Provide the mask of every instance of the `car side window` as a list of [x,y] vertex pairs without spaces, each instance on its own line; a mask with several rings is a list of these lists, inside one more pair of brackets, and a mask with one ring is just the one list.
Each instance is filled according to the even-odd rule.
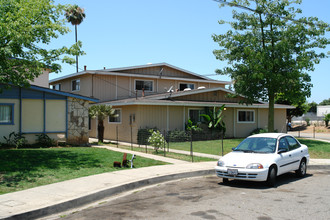
[[299,148],[300,146],[300,144],[292,137],[285,137],[289,144],[289,150],[293,150]]
[[279,145],[278,150],[282,150],[289,151],[289,147],[287,142],[285,138],[281,138],[279,142]]

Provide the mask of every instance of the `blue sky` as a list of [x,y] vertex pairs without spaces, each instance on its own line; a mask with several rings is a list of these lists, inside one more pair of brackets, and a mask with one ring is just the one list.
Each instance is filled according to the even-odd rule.
[[[79,67],[82,71],[84,64],[90,70],[131,66],[165,62],[184,69],[219,80],[230,80],[227,76],[215,75],[215,69],[224,67],[227,63],[216,60],[212,51],[220,47],[212,41],[212,34],[221,34],[226,32],[225,25],[218,25],[218,20],[231,19],[231,8],[219,8],[218,3],[212,0],[129,0],[97,0],[93,1],[87,0],[57,0],[56,3],[65,4],[76,4],[85,9],[86,17],[82,24],[78,27],[78,39],[82,41],[86,55],[79,57]],[[322,60],[320,64],[315,66],[315,71],[310,73],[313,85],[312,94],[308,101],[314,101],[318,103],[325,99],[330,98],[329,86],[330,78],[330,58]],[[303,16],[316,16],[330,24],[330,0],[304,0],[300,8],[303,10]],[[55,40],[51,46],[68,46],[74,43],[74,27],[68,24],[72,32]],[[51,79],[76,72],[75,65],[62,64],[62,72],[49,74]],[[330,51],[329,45],[325,51]]]

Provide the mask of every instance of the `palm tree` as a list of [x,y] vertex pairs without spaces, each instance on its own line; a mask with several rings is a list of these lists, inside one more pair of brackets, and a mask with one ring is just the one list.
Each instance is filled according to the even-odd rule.
[[[76,5],[71,5],[66,8],[65,11],[65,16],[68,22],[75,26],[75,40],[77,44],[77,25],[80,25],[86,16],[84,12],[84,9],[79,7],[79,6],[75,4]],[[78,73],[78,55],[76,55],[76,70]]]
[[92,105],[89,109],[89,116],[92,118],[97,118],[98,120],[98,140],[99,142],[103,142],[104,136],[104,126],[103,122],[105,118],[110,116],[114,117],[118,117],[119,116],[115,114],[115,109],[112,108],[112,106],[106,105]]

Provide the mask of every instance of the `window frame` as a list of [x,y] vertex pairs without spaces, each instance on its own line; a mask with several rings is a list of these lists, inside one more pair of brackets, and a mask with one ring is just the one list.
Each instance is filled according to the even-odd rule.
[[116,111],[120,111],[119,115],[120,116],[115,118],[119,118],[119,121],[113,122],[110,121],[111,117],[110,115],[108,118],[108,123],[111,124],[121,124],[122,122],[122,108],[114,108],[115,112],[116,115]]
[[15,106],[14,108],[15,104],[13,103],[0,103],[0,106],[10,106],[11,108],[11,121],[9,122],[0,122],[0,125],[14,125],[14,114]]
[[[56,84],[52,85],[53,86],[52,89],[54,90],[61,91],[61,83]],[[60,87],[58,88],[60,89],[56,89],[56,86]]]
[[[199,121],[195,122],[197,123],[201,123],[204,122],[203,117],[201,117],[201,114],[205,114],[205,113],[205,109],[199,108],[188,108],[188,120],[192,119],[191,118],[190,115],[190,111],[193,110],[198,110],[199,112]],[[202,112],[200,111],[204,111],[204,112]],[[193,122],[195,123],[194,120]]]
[[154,80],[147,80],[139,79],[135,79],[134,82],[134,91],[142,91],[142,89],[137,90],[136,85],[137,81],[150,82],[152,83],[152,90],[148,90],[144,89],[145,92],[154,92]]
[[[80,91],[81,84],[80,86],[81,81],[79,77],[78,79],[71,80],[71,90],[72,92],[79,91]],[[79,81],[79,88],[74,90],[73,89],[73,82],[75,81]],[[77,85],[77,84],[76,83],[76,85]]]
[[[255,123],[255,110],[240,109],[238,109],[237,112],[237,123],[245,123],[245,124],[249,123],[253,124],[251,123]],[[240,121],[239,114],[241,112],[253,112],[253,121]]]
[[191,88],[189,89],[194,90],[195,88],[195,84],[193,83],[188,83],[180,82],[179,85],[179,91],[185,91],[183,90],[185,89],[181,90],[180,88],[182,84],[191,85],[193,85],[193,88],[189,87],[185,87],[187,88]]

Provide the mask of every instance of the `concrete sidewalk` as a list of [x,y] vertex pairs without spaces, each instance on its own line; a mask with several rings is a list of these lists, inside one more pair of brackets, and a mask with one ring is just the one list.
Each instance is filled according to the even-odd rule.
[[[155,155],[136,152],[105,146],[102,147],[123,152],[133,153],[141,157],[146,157],[172,163],[174,164],[141,168],[137,169],[129,169],[90,176],[37,187],[31,189],[0,195],[0,219],[33,219],[61,212],[103,199],[116,194],[144,186],[177,179],[190,177],[214,174],[215,161],[195,163],[184,162]],[[330,166],[330,160],[320,160],[310,159],[310,166],[314,166],[318,167],[326,165],[327,170]]]

